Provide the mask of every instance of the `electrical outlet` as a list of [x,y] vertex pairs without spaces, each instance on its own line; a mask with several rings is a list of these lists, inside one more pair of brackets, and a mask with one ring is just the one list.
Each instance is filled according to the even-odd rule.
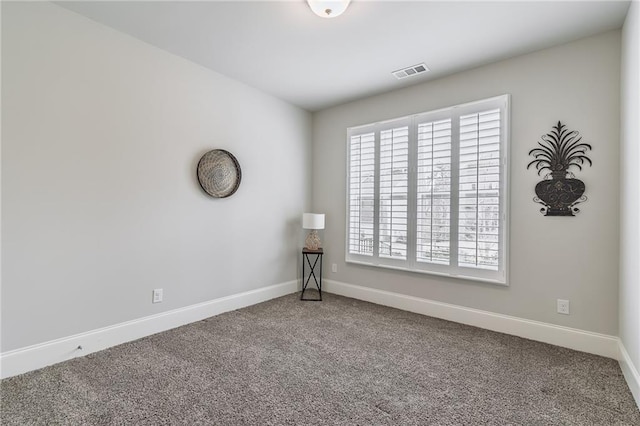
[[569,315],[570,313],[570,307],[569,300],[559,299],[557,299],[557,313],[562,314]]
[[332,272],[335,273],[337,272],[337,264],[333,263],[332,266]]
[[163,289],[154,289],[153,292],[152,299],[152,303],[159,303],[163,301]]

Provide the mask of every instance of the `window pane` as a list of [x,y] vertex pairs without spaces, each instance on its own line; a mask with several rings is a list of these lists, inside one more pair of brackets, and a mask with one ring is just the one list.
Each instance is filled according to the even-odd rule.
[[450,228],[451,184],[451,119],[419,124],[417,134],[417,204],[416,261],[444,264],[450,264]]
[[349,185],[349,226],[348,247],[349,253],[373,256],[374,216],[374,201],[375,141],[374,132],[360,135],[352,136],[350,140]]
[[397,259],[407,259],[407,225],[408,165],[409,131],[408,125],[397,128],[386,130],[380,132],[380,157],[379,228],[379,256]]
[[499,269],[500,184],[500,110],[497,109],[460,117],[460,133],[458,235],[458,265],[463,266],[495,270]]

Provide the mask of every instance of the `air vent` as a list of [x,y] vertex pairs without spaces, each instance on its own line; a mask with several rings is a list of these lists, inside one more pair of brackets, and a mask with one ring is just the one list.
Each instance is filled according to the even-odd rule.
[[410,67],[394,71],[392,73],[398,80],[403,79],[407,77],[418,75],[430,71],[424,63],[422,63]]

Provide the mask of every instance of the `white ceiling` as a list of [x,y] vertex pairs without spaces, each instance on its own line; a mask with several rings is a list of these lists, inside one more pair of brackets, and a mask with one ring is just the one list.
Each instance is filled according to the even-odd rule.
[[[454,1],[353,1],[345,13],[333,19],[322,19],[312,13],[304,0],[286,1],[161,1],[157,2],[103,1],[55,2],[60,5],[109,26],[311,111],[432,79],[480,65],[621,27],[630,1]],[[417,77],[396,80],[390,72],[423,62],[432,70]]]

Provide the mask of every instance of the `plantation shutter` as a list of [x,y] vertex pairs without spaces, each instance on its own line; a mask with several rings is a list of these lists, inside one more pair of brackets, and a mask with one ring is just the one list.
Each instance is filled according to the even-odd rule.
[[371,132],[366,134],[355,135],[350,138],[349,163],[349,222],[348,249],[349,253],[369,256],[373,256],[374,217],[375,144],[375,134]]
[[385,121],[349,128],[347,138],[348,143],[347,248],[346,261],[367,265],[503,284],[507,283],[508,247],[508,154],[508,121],[509,95],[497,97]]
[[379,215],[378,223],[379,231],[379,256],[397,259],[407,259],[407,244],[408,170],[409,126],[402,126],[380,131],[380,166]]
[[448,265],[450,263],[451,179],[451,119],[424,123],[419,123],[417,129],[417,200],[416,213],[417,217],[416,242],[416,261],[421,262],[439,263]]
[[500,219],[500,162],[501,158],[500,143],[501,116],[499,108],[461,116],[459,123],[459,169],[458,238],[458,266],[487,269],[497,271],[499,267]]

